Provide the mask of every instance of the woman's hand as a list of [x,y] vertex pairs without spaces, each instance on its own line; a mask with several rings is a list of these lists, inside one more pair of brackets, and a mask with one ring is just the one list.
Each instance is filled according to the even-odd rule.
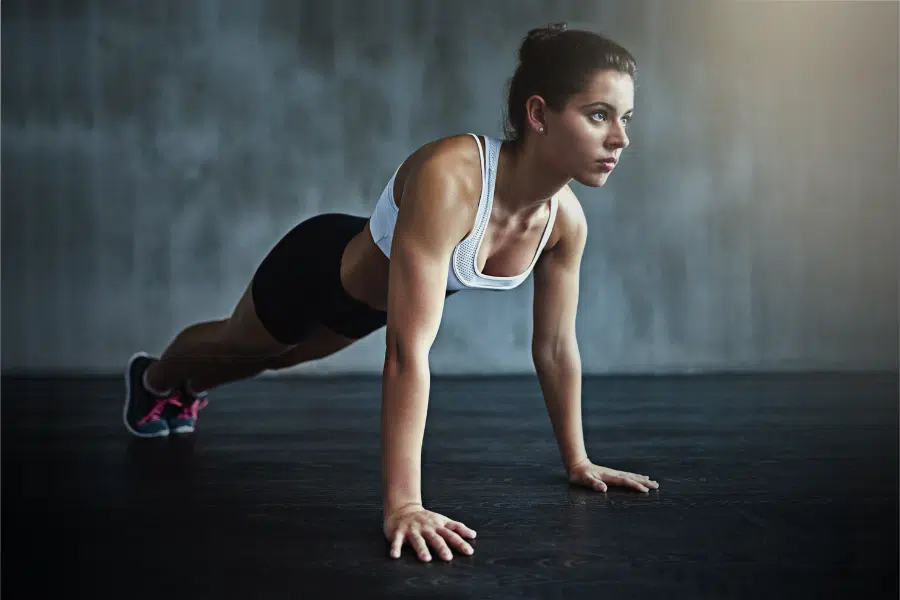
[[608,490],[608,484],[630,487],[642,492],[647,492],[651,489],[658,489],[658,483],[643,475],[620,471],[592,464],[588,459],[569,469],[569,482],[578,485],[605,492]]
[[419,503],[398,509],[385,519],[383,529],[385,536],[391,543],[390,554],[391,558],[399,558],[404,542],[408,543],[422,561],[427,562],[431,560],[429,544],[443,560],[452,560],[451,546],[466,555],[472,555],[475,551],[462,537],[474,539],[477,533],[460,522],[454,521],[438,513],[426,510]]

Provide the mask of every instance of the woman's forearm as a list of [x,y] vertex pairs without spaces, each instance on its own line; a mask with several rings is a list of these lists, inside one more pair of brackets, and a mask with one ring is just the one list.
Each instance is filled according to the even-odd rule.
[[398,508],[411,503],[422,504],[421,485],[421,458],[428,403],[430,383],[430,375],[427,356],[420,359],[399,360],[388,358],[385,362],[382,385],[381,437],[382,453],[382,483],[385,517]]
[[542,353],[535,353],[535,367],[564,467],[567,474],[573,466],[587,459],[582,424],[581,378],[582,374],[580,358],[576,344],[570,344],[569,350],[554,358],[548,358]]

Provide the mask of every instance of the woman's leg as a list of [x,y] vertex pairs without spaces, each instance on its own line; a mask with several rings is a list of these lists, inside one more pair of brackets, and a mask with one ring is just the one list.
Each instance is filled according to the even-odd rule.
[[291,345],[280,342],[270,335],[256,315],[251,286],[248,286],[230,318],[191,325],[178,334],[159,358],[146,368],[146,382],[151,389],[162,392],[176,389],[189,380],[193,382],[204,377],[230,377],[232,382],[256,374],[260,363],[283,354],[290,349]]
[[[385,313],[371,309],[349,297],[342,288],[340,273],[343,252],[350,238],[364,230],[366,219],[333,213],[318,216],[300,223],[279,240],[262,262],[229,319],[194,324],[180,332],[158,360],[139,352],[129,361],[126,376],[125,424],[133,434],[144,437],[169,434],[170,429],[163,413],[173,404],[194,409],[198,404],[188,396],[183,404],[178,397],[183,387],[199,392],[222,384],[252,377],[269,368],[282,368],[331,354],[384,325]],[[314,323],[324,323],[331,331],[319,330]]]
[[189,391],[185,397],[181,399],[181,410],[169,420],[170,430],[176,433],[190,433],[194,431],[199,410],[206,405],[205,395],[208,390],[233,382],[254,377],[268,370],[281,370],[307,362],[329,356],[352,344],[355,340],[333,332],[321,326],[316,326],[306,339],[281,355],[257,362],[247,362],[231,367],[224,367],[215,371],[210,370],[201,375],[190,379],[188,387]]
[[190,382],[192,391],[201,393],[229,383],[256,376],[266,371],[286,369],[301,364],[329,356],[353,344],[356,340],[336,333],[322,326],[316,326],[311,333],[305,340],[279,355],[259,361],[229,368],[224,368],[214,371],[208,371],[204,374],[191,378]]
[[180,399],[181,409],[175,416],[169,419],[170,430],[178,434],[194,432],[199,411],[207,404],[206,391],[226,384],[255,377],[266,371],[284,369],[331,355],[352,344],[355,340],[330,331],[322,326],[317,326],[306,339],[281,355],[255,362],[245,362],[234,365],[224,365],[217,369],[211,369],[190,379],[185,387],[185,396]]
[[192,431],[198,405],[191,398],[181,398],[182,387],[193,378],[227,371],[231,380],[250,377],[250,366],[282,354],[293,346],[277,340],[268,332],[256,314],[251,284],[245,291],[229,319],[194,324],[179,333],[158,360],[143,353],[137,353],[129,360],[126,372],[126,389],[123,417],[126,428],[137,437],[155,437],[168,435],[170,431],[168,414],[172,406],[180,406],[178,431]]

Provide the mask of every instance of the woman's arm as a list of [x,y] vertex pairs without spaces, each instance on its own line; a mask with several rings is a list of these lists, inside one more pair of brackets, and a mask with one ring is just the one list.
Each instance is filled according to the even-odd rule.
[[466,210],[469,205],[464,199],[472,194],[470,176],[460,172],[458,152],[451,149],[426,159],[416,171],[410,173],[405,184],[391,250],[387,309],[386,348],[383,376],[381,429],[382,443],[382,478],[385,518],[399,508],[412,503],[421,504],[421,453],[430,388],[429,353],[438,331],[443,311],[449,265],[453,248],[468,232],[474,219],[474,210]]
[[562,459],[570,482],[600,491],[607,491],[608,484],[619,485],[644,492],[658,488],[658,483],[644,475],[621,471],[593,464],[587,455],[583,436],[581,386],[581,361],[576,338],[576,316],[578,304],[580,267],[587,236],[586,220],[580,205],[570,191],[560,201],[558,216],[560,223],[559,241],[541,259],[535,269],[534,328],[532,351],[534,362]]
[[534,271],[533,324],[532,357],[566,472],[587,458],[583,435],[581,408],[581,362],[576,335],[576,316],[578,307],[580,267],[587,236],[587,225],[584,213],[574,194],[565,189],[560,192],[557,219],[559,237],[553,248],[543,253]]

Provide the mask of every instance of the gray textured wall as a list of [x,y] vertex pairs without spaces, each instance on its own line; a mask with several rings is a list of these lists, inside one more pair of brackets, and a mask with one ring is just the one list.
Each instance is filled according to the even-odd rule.
[[[631,147],[607,187],[597,190],[576,186],[592,227],[585,258],[578,328],[585,370],[591,373],[779,369],[895,369],[898,361],[898,7],[897,3],[651,2],[347,0],[19,2],[3,2],[2,357],[4,370],[118,371],[137,348],[159,352],[177,331],[192,322],[226,316],[270,245],[299,220],[325,210],[367,214],[396,165],[417,145],[438,136],[468,131],[500,135],[504,93],[520,38],[529,27],[558,20],[592,24],[632,49],[641,67]],[[529,372],[531,281],[515,293],[475,292],[452,297],[432,356],[435,373]],[[332,358],[296,369],[303,372],[381,372],[383,331]]]

